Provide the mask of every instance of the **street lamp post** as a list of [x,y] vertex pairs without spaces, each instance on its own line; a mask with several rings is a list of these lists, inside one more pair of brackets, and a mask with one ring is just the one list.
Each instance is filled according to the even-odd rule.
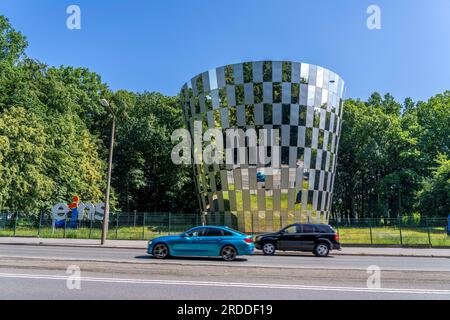
[[107,182],[105,194],[105,202],[104,215],[102,229],[101,245],[104,245],[106,241],[108,231],[109,217],[109,207],[110,189],[111,181],[112,165],[113,151],[115,131],[115,115],[109,103],[105,98],[100,100],[101,105],[108,109],[112,117],[111,133],[110,140],[109,156],[108,167]]

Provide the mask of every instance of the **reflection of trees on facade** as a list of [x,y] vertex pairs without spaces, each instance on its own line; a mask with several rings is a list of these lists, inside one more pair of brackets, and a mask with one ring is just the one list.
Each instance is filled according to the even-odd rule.
[[[225,214],[225,219],[230,220],[230,214],[237,217],[238,228],[246,228],[248,216],[265,215],[269,227],[277,215],[287,224],[292,217],[302,221],[327,221],[331,200],[332,184],[335,166],[333,155],[337,152],[337,145],[342,108],[333,108],[332,103],[339,103],[343,88],[343,81],[333,72],[312,65],[288,62],[263,61],[224,66],[201,74],[186,84],[181,94],[185,96],[184,111],[188,129],[193,127],[192,122],[198,119],[204,119],[203,127],[208,122],[208,128],[220,128],[223,132],[230,128],[269,130],[269,135],[264,140],[266,157],[272,158],[266,164],[250,165],[246,162],[236,162],[237,159],[243,160],[242,156],[236,157],[243,149],[248,162],[250,147],[250,139],[239,139],[244,145],[235,145],[231,152],[235,160],[234,164],[228,164],[225,169],[218,166],[203,166],[196,172],[198,184],[206,184],[198,188],[202,201],[202,211],[213,217],[216,213]],[[256,182],[256,172],[264,172],[268,179],[262,184]],[[213,110],[202,108],[204,97],[210,100]],[[198,102],[201,108],[190,108],[191,104]],[[259,143],[263,140],[257,131],[256,136]],[[302,83],[301,75],[306,79],[308,83]],[[220,176],[221,185],[216,183]],[[330,117],[331,110],[336,111]],[[327,141],[331,133],[331,142]],[[209,122],[210,116],[215,120]],[[325,117],[328,112],[328,122]],[[191,92],[195,93],[193,98]]]

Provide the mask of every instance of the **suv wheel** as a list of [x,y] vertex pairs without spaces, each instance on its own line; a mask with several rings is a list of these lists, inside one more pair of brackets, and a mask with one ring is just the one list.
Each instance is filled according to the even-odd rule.
[[323,242],[319,243],[318,243],[315,248],[313,253],[317,256],[320,257],[324,257],[328,256],[330,249],[329,245]]
[[275,245],[271,242],[267,242],[262,245],[262,250],[264,254],[265,255],[274,255],[276,251],[276,249]]

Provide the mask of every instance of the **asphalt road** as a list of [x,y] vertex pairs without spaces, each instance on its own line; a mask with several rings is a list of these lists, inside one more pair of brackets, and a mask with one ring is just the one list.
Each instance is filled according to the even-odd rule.
[[[224,300],[301,299],[450,299],[450,259],[442,258],[372,257],[366,256],[338,256],[327,258],[317,258],[309,254],[266,257],[260,255],[250,256],[234,262],[224,262],[218,259],[172,259],[161,261],[146,255],[143,250],[11,245],[0,246],[0,299],[179,299],[183,300],[210,299]],[[370,264],[380,266],[380,285],[369,289],[367,268]],[[79,268],[81,274],[66,273],[70,266]],[[80,283],[80,289],[74,288],[74,283]]]
[[308,284],[302,284],[297,281],[271,281],[241,280],[239,276],[234,275],[229,277],[226,281],[211,281],[199,280],[196,276],[189,280],[167,279],[151,276],[122,273],[118,274],[86,272],[81,272],[79,287],[75,285],[74,278],[70,278],[63,270],[54,271],[35,269],[31,270],[11,268],[0,268],[0,299],[61,299],[65,300],[90,299],[115,299],[119,300],[134,299],[157,299],[195,300],[199,299],[214,300],[251,300],[274,299],[284,300],[295,299],[305,300],[328,299],[406,299],[410,300],[423,299],[450,299],[450,289],[436,289],[424,288],[417,285],[410,288],[401,288],[404,284],[390,282],[388,286],[377,289],[370,289],[360,283],[348,281],[339,285],[332,285],[325,279],[322,283]]
[[282,254],[273,256],[256,255],[240,257],[236,262],[225,262],[218,258],[172,258],[162,261],[154,259],[143,250],[133,249],[96,248],[84,247],[40,246],[13,245],[0,245],[0,257],[14,257],[70,259],[129,262],[201,265],[223,265],[265,267],[300,268],[328,269],[363,270],[372,265],[377,265],[383,270],[440,271],[450,271],[450,258],[439,258],[380,256],[332,256],[325,258],[318,258],[308,253],[303,253],[287,255]]

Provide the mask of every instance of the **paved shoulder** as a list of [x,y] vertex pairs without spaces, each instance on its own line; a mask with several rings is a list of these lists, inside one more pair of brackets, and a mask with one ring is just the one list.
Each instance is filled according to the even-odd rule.
[[449,258],[425,257],[367,256],[336,255],[325,258],[319,258],[310,253],[280,254],[272,256],[256,255],[239,257],[238,261],[226,262],[218,258],[178,258],[174,257],[166,260],[158,260],[147,254],[144,249],[137,249],[131,248],[127,249],[88,247],[54,246],[12,245],[0,245],[0,258],[10,257],[28,259],[67,260],[88,261],[123,262],[138,264],[154,264],[220,266],[234,267],[238,266],[250,268],[254,267],[271,268],[331,270],[331,269],[350,270],[365,270],[372,265],[377,265],[383,270],[446,271],[450,271]]
[[[30,238],[0,237],[0,245],[29,245],[79,247],[90,247],[97,248],[101,247],[105,248],[130,249],[145,249],[148,241],[138,240],[108,240],[105,246],[100,246],[100,240],[92,239],[52,239]],[[333,251],[333,255],[350,255],[373,256],[390,256],[413,257],[435,257],[450,258],[450,248],[446,249],[430,248],[408,248],[364,247],[346,247],[344,244],[342,251]]]

